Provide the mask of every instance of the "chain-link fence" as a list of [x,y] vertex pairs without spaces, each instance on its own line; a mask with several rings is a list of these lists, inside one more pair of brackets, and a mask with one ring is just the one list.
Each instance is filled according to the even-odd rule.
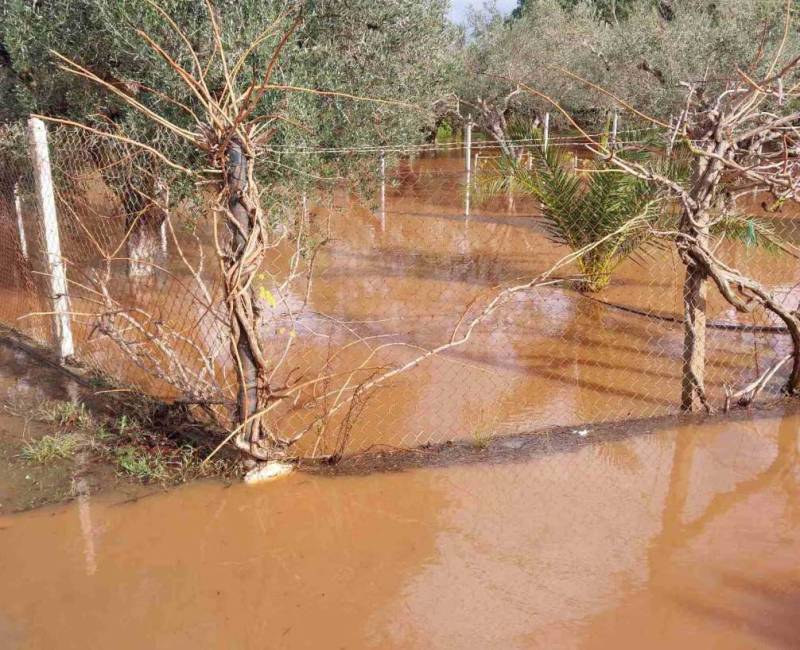
[[[269,414],[270,427],[292,442],[293,453],[307,457],[461,440],[483,444],[494,436],[678,413],[680,403],[683,345],[683,264],[673,246],[642,240],[609,262],[598,285],[586,286],[586,266],[575,260],[531,287],[504,293],[542,275],[578,245],[542,216],[542,202],[523,185],[491,184],[498,173],[495,144],[475,138],[468,173],[462,144],[397,148],[375,147],[333,153],[361,157],[375,173],[375,191],[367,200],[334,183],[285,201],[257,287],[265,351],[274,359],[271,382],[283,398]],[[182,189],[171,184],[163,162],[144,150],[73,127],[49,128],[58,230],[69,290],[69,315],[76,359],[129,386],[166,399],[180,399],[221,413],[235,403],[237,388],[219,258],[226,233],[214,227],[210,187]],[[56,346],[52,327],[54,306],[45,232],[30,155],[23,151],[0,171],[1,321],[47,346]],[[727,393],[750,382],[792,350],[781,325],[760,310],[740,314],[712,289],[707,301],[706,389],[711,404],[723,405]],[[795,303],[800,277],[793,247],[798,237],[797,215],[788,208],[767,214],[756,195],[741,203],[748,217],[716,243],[718,255],[772,290],[781,301]],[[575,139],[552,137],[545,146],[564,153],[581,184],[595,172]],[[572,229],[595,229],[608,206],[597,201]],[[543,144],[529,140],[518,143],[522,168]],[[776,395],[781,385],[779,371],[763,393]],[[497,308],[483,312],[501,294],[505,296]]]

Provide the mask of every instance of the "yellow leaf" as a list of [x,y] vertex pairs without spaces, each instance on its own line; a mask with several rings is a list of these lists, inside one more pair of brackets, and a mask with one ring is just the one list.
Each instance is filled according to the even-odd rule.
[[259,297],[264,300],[274,309],[277,305],[277,301],[273,294],[265,287],[263,286],[259,288]]

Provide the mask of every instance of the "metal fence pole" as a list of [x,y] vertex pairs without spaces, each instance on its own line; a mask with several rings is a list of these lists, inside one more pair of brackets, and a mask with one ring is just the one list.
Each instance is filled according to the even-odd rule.
[[45,124],[38,118],[31,117],[28,122],[29,152],[33,165],[40,215],[42,223],[46,256],[45,257],[52,295],[54,335],[57,343],[59,356],[62,361],[74,354],[74,349],[70,318],[66,272],[61,250],[53,183]]
[[470,118],[465,126],[465,168],[468,173],[471,172],[471,165],[472,131],[473,125],[472,121],[470,116]]
[[544,116],[543,139],[543,149],[546,150],[548,146],[549,142],[550,128],[550,115],[548,111]]
[[612,122],[612,129],[610,141],[611,147],[616,148],[618,130],[619,116],[618,112],[615,108],[613,115]]
[[27,240],[24,225],[22,209],[21,198],[19,191],[19,183],[15,182],[13,190],[14,194],[14,200],[20,248],[23,258],[27,260],[29,256],[28,251]]

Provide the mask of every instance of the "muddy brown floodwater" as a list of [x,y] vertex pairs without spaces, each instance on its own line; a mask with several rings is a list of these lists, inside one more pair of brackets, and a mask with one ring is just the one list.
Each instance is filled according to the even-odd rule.
[[[519,196],[511,208],[504,199],[480,203],[475,195],[467,211],[463,159],[460,152],[401,161],[390,171],[384,210],[338,191],[310,211],[309,230],[317,240],[330,238],[316,259],[314,279],[308,296],[304,282],[286,289],[279,302],[299,312],[296,318],[287,318],[286,309],[265,307],[264,345],[276,359],[294,342],[274,382],[277,387],[313,378],[330,362],[330,395],[364,380],[379,368],[403,366],[425,350],[448,342],[467,311],[472,317],[502,285],[536,277],[568,252],[547,238],[537,205]],[[372,392],[341,443],[346,453],[377,446],[409,446],[493,434],[512,434],[675,413],[679,403],[683,343],[681,323],[626,311],[604,303],[681,319],[682,264],[671,249],[650,249],[647,255],[624,261],[614,273],[610,287],[593,296],[582,295],[564,284],[521,294],[475,330],[468,343],[397,376]],[[218,351],[217,380],[232,398],[235,380],[225,338],[206,303],[192,298],[192,282],[171,242],[164,265],[173,272],[131,284],[120,261],[114,286],[123,305],[140,307],[204,349]],[[714,405],[723,403],[726,388],[742,388],[789,351],[786,334],[713,328],[709,330],[706,386]],[[176,392],[140,370],[97,328],[96,305],[81,300],[79,288],[73,287],[74,310],[90,314],[74,318],[79,357],[124,381],[166,398]],[[800,266],[796,258],[728,239],[718,250],[727,263],[755,276],[790,305],[800,300]],[[45,342],[50,328],[46,305],[14,277],[19,265],[10,257],[0,260],[0,319]],[[111,195],[98,189],[98,178],[72,206],[112,250],[124,232]],[[75,277],[84,277],[101,266],[83,229],[65,208],[64,247]],[[299,400],[275,410],[270,426],[287,438],[304,431],[319,412],[309,408],[318,385]],[[209,219],[199,219],[196,241],[186,233],[185,251],[197,265],[205,249],[205,279],[211,290],[219,290]],[[776,325],[762,313],[738,314],[712,289],[708,307],[709,319],[731,325]],[[324,456],[338,449],[339,435],[335,419],[324,436],[306,435],[293,449],[299,456]],[[780,236],[800,244],[800,213],[786,205],[781,212],[763,216]],[[265,267],[274,278],[281,278],[292,252],[278,248]],[[777,376],[761,396],[775,397],[783,380]],[[8,237],[13,239],[15,220],[7,220]],[[742,209],[760,211],[758,199]],[[46,314],[19,320],[27,311]],[[181,352],[197,362],[190,347]],[[352,371],[367,367],[352,380]]]
[[484,464],[335,478],[297,473],[282,482],[254,487],[202,483],[136,500],[110,494],[75,504],[0,518],[0,647],[5,649],[98,648],[797,648],[800,641],[800,464],[798,460],[799,417],[779,414],[766,418],[681,428],[534,456],[518,463]]

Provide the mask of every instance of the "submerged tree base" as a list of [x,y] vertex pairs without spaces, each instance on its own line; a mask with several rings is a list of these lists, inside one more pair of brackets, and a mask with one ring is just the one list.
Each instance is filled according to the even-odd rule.
[[265,463],[259,463],[245,474],[244,478],[244,482],[249,485],[254,485],[267,482],[270,482],[289,475],[294,471],[294,465],[278,461],[270,461]]

